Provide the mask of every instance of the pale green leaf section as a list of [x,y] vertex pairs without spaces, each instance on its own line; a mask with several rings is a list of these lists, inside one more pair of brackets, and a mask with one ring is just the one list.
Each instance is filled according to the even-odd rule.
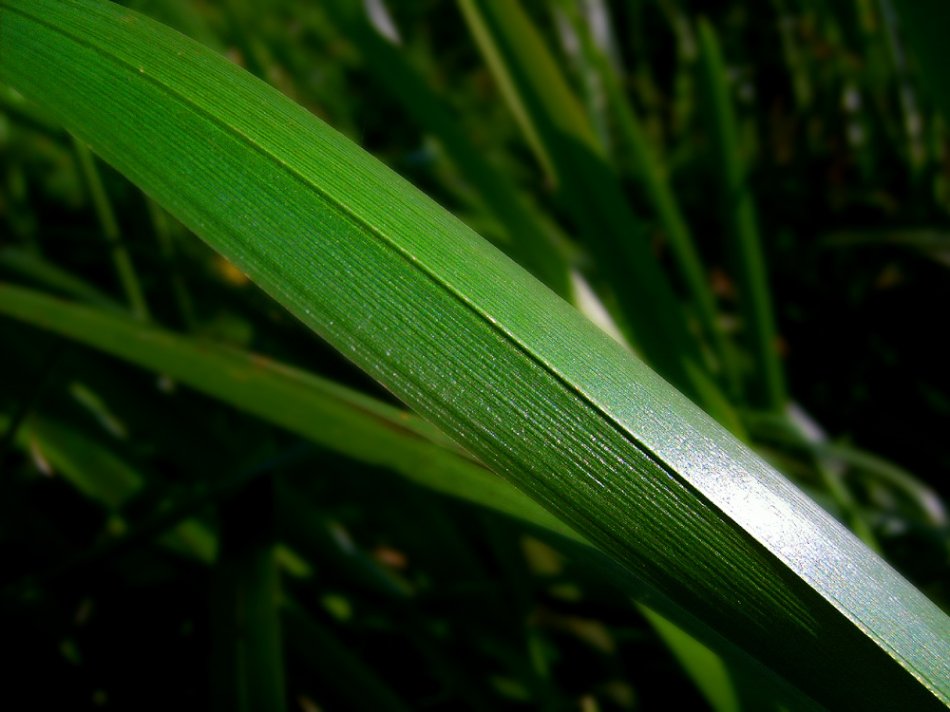
[[[0,283],[0,314],[16,318],[147,368],[302,436],[334,452],[371,465],[389,468],[416,483],[524,520],[575,540],[579,536],[550,514],[499,479],[426,422],[409,413],[326,380],[267,358],[210,342],[191,339],[139,323],[123,315],[68,302],[17,286]],[[74,483],[83,491],[115,507],[142,483],[139,474],[129,475],[127,468],[111,465],[99,467],[95,483],[87,486],[81,478]],[[102,487],[103,476],[124,482],[124,487]]]
[[468,228],[313,116],[217,55],[135,13],[106,3],[2,0],[0,4],[0,78],[46,109],[342,352],[469,450],[620,562],[649,586],[752,653],[823,704],[836,708],[928,710],[950,700],[950,622],[944,614],[818,507],[636,359]]

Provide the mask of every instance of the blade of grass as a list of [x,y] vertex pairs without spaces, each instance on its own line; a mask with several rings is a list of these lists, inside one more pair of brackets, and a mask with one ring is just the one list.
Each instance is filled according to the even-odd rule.
[[[883,35],[894,81],[898,84],[896,91],[900,104],[902,117],[900,136],[905,144],[904,156],[913,181],[919,186],[927,160],[927,151],[925,143],[925,121],[918,104],[917,91],[910,77],[905,48],[898,29],[897,13],[893,3],[888,0],[877,0],[877,18],[869,6],[865,15],[870,15],[861,26],[866,29],[866,34],[872,34],[870,27],[877,29],[879,34]],[[870,57],[876,58],[876,54],[869,50]],[[873,23],[872,18],[877,19],[879,23]],[[879,73],[884,73],[882,68]]]
[[197,323],[193,300],[184,278],[178,268],[176,250],[176,241],[182,237],[179,233],[183,232],[178,224],[161,208],[151,200],[146,200],[150,219],[168,275],[169,286],[174,298],[182,324],[189,330],[195,330]]
[[727,668],[719,657],[707,649],[699,645],[663,618],[647,608],[642,608],[643,614],[655,629],[663,635],[665,641],[682,666],[689,671],[692,678],[697,681],[701,690],[713,709],[719,712],[739,712],[741,708],[737,694]]
[[844,468],[841,462],[821,452],[821,447],[827,440],[827,436],[817,423],[802,409],[792,404],[788,409],[789,424],[799,437],[811,445],[812,462],[820,476],[826,491],[830,494],[845,517],[850,529],[870,547],[877,552],[881,552],[881,547],[869,523],[857,505],[854,497],[844,478]]
[[707,121],[710,128],[722,198],[722,212],[736,265],[745,330],[755,366],[750,381],[750,401],[756,405],[778,411],[785,407],[786,398],[783,369],[779,359],[773,309],[755,211],[753,195],[749,186],[747,172],[742,162],[736,122],[730,99],[728,78],[717,38],[711,25],[703,19],[698,26],[701,81],[707,100]]
[[778,28],[786,67],[789,73],[797,111],[803,112],[809,109],[813,101],[814,92],[807,55],[800,46],[798,26],[804,23],[804,10],[799,10],[794,6],[798,3],[790,3],[786,0],[773,0]]
[[[612,154],[613,142],[608,116],[606,96],[599,70],[590,62],[587,49],[582,46],[581,33],[587,34],[587,27],[582,25],[580,18],[581,12],[571,1],[551,5],[550,9],[559,38],[561,49],[569,61],[570,67],[580,85],[587,120],[596,139],[601,155],[608,155]],[[589,17],[592,13],[602,19],[600,28],[609,27],[609,18],[606,7],[592,3],[586,3],[583,9],[585,16]]]
[[136,316],[143,320],[149,320],[149,312],[142,288],[128,250],[123,240],[115,214],[95,162],[95,158],[86,146],[80,141],[73,139],[76,156],[104,236],[108,243],[116,272],[129,305]]
[[0,9],[1,79],[56,113],[64,123],[361,367],[632,571],[647,585],[732,639],[826,705],[873,709],[936,708],[950,699],[950,643],[946,616],[824,512],[611,339],[459,222],[299,107],[216,55],[136,14],[104,3],[1,0]]
[[876,455],[849,445],[834,443],[824,443],[817,447],[818,454],[837,458],[847,465],[860,471],[903,493],[918,509],[920,514],[928,523],[937,528],[946,528],[950,520],[938,494],[931,488],[902,468]]
[[[73,304],[20,287],[0,283],[0,313],[20,319],[150,369],[303,436],[331,450],[363,462],[388,467],[417,482],[438,482],[442,492],[450,494],[459,478],[488,483],[498,479],[429,424],[404,411],[315,376],[265,358],[212,343],[190,339],[131,321],[128,317]],[[517,513],[511,498],[498,496],[489,483],[482,486],[501,512]],[[554,529],[566,529],[553,517],[545,515]]]
[[580,104],[531,21],[516,3],[500,3],[460,0],[459,6],[497,82],[537,159],[543,168],[549,181],[556,184],[566,179],[561,162],[552,152],[560,150],[551,144],[551,134],[554,129],[600,156],[602,150]]
[[110,510],[115,511],[143,484],[142,476],[108,450],[92,443],[80,433],[65,425],[34,415],[24,429],[22,437],[34,453],[51,467],[52,471],[66,477],[74,487],[87,496],[101,503]]

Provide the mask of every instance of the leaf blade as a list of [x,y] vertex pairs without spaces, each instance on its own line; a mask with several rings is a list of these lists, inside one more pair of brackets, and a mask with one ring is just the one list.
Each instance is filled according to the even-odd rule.
[[[203,49],[135,14],[98,3],[4,2],[0,4],[4,53],[0,76],[49,109],[187,224],[246,271],[295,314],[399,396],[665,595],[734,639],[821,701],[878,707],[911,702],[926,707],[949,698],[947,617],[835,522],[637,360],[451,216],[295,105]],[[840,690],[841,675],[862,680],[861,689]]]

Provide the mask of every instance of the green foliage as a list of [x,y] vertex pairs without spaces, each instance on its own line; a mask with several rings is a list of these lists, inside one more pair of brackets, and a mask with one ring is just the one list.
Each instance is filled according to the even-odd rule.
[[[773,11],[738,4],[701,19],[676,3],[519,3],[485,0],[397,7],[336,0],[319,9],[276,2],[264,13],[236,0],[221,9],[147,2],[141,9],[199,39],[199,44],[136,12],[99,1],[0,1],[0,153],[3,163],[0,329],[5,347],[0,409],[4,575],[0,594],[21,655],[13,696],[34,676],[60,681],[38,693],[50,704],[162,707],[177,699],[224,709],[473,707],[624,708],[708,704],[718,710],[798,708],[925,709],[950,702],[950,622],[942,611],[834,519],[838,517],[942,604],[950,539],[938,488],[847,442],[832,442],[794,397],[800,390],[838,430],[867,439],[812,389],[826,377],[782,354],[807,319],[822,318],[828,297],[797,254],[842,252],[840,235],[811,245],[801,235],[862,230],[855,207],[907,202],[891,216],[896,227],[933,224],[947,213],[943,124],[926,110],[890,3],[835,11],[776,2]],[[864,308],[893,274],[927,287],[940,252],[889,253],[883,269],[851,247],[852,304]],[[891,437],[871,444],[914,467],[948,463],[940,448],[906,450],[897,420]],[[923,371],[921,406],[900,415],[927,429],[950,401]],[[809,173],[831,135],[842,141],[820,192]],[[934,39],[909,15],[935,95]],[[456,217],[314,115],[348,133],[455,212]],[[782,41],[760,48],[750,39],[766,15]],[[785,83],[770,95],[761,77],[738,74],[730,59]],[[348,361],[437,427],[402,410]],[[248,278],[323,339],[320,343],[249,283]],[[767,456],[826,509],[817,505],[750,448]],[[908,178],[900,185],[879,183],[893,164]],[[835,170],[849,170],[850,187],[837,193]],[[902,374],[920,367],[905,355]]]

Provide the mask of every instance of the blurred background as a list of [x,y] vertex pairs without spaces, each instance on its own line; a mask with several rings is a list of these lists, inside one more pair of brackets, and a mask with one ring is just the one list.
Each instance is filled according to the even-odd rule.
[[[142,0],[124,3],[212,48],[300,103],[398,172],[609,328],[875,548],[945,611],[950,603],[950,534],[944,503],[950,494],[950,379],[944,334],[950,294],[950,168],[947,129],[892,0],[828,3],[811,0],[552,0],[499,4],[371,0],[190,2]],[[325,448],[228,402],[55,334],[40,319],[14,321],[0,310],[0,601],[8,701],[80,709],[237,708],[243,693],[230,687],[242,664],[223,643],[235,635],[227,615],[247,577],[282,591],[278,625],[264,642],[290,709],[728,709],[729,693],[754,710],[747,684],[688,668],[610,578],[522,522]],[[390,396],[321,342],[151,201],[15,92],[0,85],[0,279],[182,335],[190,343],[224,345],[313,373],[394,406]],[[673,307],[644,306],[631,284],[650,278]],[[676,363],[677,350],[696,354],[705,376],[693,382]],[[586,145],[591,163],[577,159],[563,135]],[[646,251],[624,252],[627,233],[636,234]],[[658,329],[639,315],[657,309]],[[667,343],[669,327],[685,345]],[[623,261],[648,256],[636,270]]]

